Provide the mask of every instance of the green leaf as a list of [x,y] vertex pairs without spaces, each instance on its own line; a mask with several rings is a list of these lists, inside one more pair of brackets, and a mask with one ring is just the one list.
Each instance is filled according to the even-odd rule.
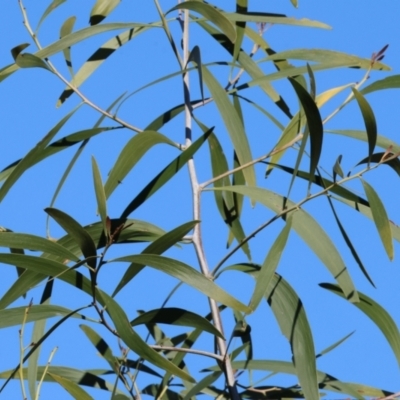
[[[250,148],[245,130],[236,110],[230,101],[224,89],[213,75],[209,71],[204,65],[203,68],[203,76],[207,86],[215,102],[227,129],[241,165],[243,165],[252,161],[252,157]],[[256,181],[254,167],[252,166],[243,170],[243,173],[249,186],[256,186]]]
[[16,64],[21,68],[42,68],[48,70],[48,71],[53,72],[46,62],[44,61],[40,58],[33,54],[27,53],[20,53],[16,58]]
[[188,59],[187,63],[192,62],[194,63],[197,68],[199,76],[199,83],[201,96],[203,103],[204,101],[203,78],[202,75],[202,66],[200,49],[198,46],[194,46],[194,47],[190,53]]
[[[72,33],[73,28],[76,21],[76,16],[71,16],[73,17],[70,17],[65,21],[61,27],[60,32],[60,38],[62,38]],[[72,67],[71,54],[70,47],[63,49],[63,54],[69,71],[71,76],[74,76],[74,72]]]
[[67,214],[61,211],[54,208],[46,208],[45,211],[47,213],[69,234],[78,245],[81,250],[83,255],[88,258],[87,262],[90,267],[94,270],[96,269],[97,261],[97,255],[96,246],[92,238],[89,234],[77,221]]
[[95,400],[91,396],[86,393],[78,384],[72,381],[57,375],[47,372],[53,380],[57,382],[60,385],[72,396],[77,400]]
[[15,163],[8,167],[0,173],[0,180],[7,179],[0,188],[0,200],[1,202],[14,184],[25,171],[37,162],[43,150],[69,119],[76,111],[80,108],[81,104],[79,104],[56,124],[43,138],[39,141],[37,145],[30,150],[26,156],[15,165]]
[[192,0],[188,0],[175,6],[166,13],[166,15],[171,12],[180,9],[185,9],[199,13],[209,21],[213,23],[220,28],[223,33],[227,36],[233,44],[236,40],[236,31],[234,26],[225,15],[212,6],[206,3],[201,2]]
[[103,226],[104,233],[106,237],[109,237],[110,233],[107,226],[107,216],[108,218],[105,190],[102,181],[99,169],[96,160],[92,155],[92,169],[93,175],[94,185],[96,196],[97,201],[98,211],[100,215]]
[[289,235],[292,223],[292,216],[290,215],[286,222],[285,226],[277,237],[270,249],[265,259],[261,269],[256,278],[256,284],[249,306],[254,311],[255,311],[265,294],[273,278],[278,265]]
[[210,130],[201,136],[176,158],[145,186],[145,187],[130,203],[125,209],[121,215],[121,219],[125,219],[137,208],[142,204],[175,175],[193,156],[212,132],[213,128],[210,129]]
[[204,389],[209,387],[222,375],[222,371],[217,371],[209,374],[202,379],[188,391],[183,393],[184,395],[183,400],[189,400],[194,396],[202,393]]
[[243,312],[250,312],[249,308],[237,300],[199,272],[191,267],[177,260],[157,255],[146,254],[132,255],[111,260],[114,262],[130,262],[148,266],[170,275],[196,289],[207,296],[227,306]]
[[367,182],[360,178],[370,205],[371,210],[373,218],[382,242],[388,256],[390,260],[393,260],[394,254],[392,232],[391,233],[390,223],[385,209],[383,204],[375,190]]
[[[27,315],[26,322],[38,321],[55,317],[64,316],[72,312],[71,310],[60,306],[44,304],[38,305],[33,305],[29,307],[29,311]],[[17,326],[22,324],[23,319],[27,306],[17,307],[9,309],[4,309],[0,310],[0,329],[9,327],[13,326]],[[80,314],[76,313],[73,317],[87,320],[96,321]]]
[[[385,70],[389,72],[390,68],[384,64],[379,62],[371,66],[371,60],[352,55],[346,53],[329,50],[315,49],[294,49],[276,53],[266,58],[267,61],[271,60],[291,59],[309,61],[324,64],[331,64],[331,67],[338,66],[344,66],[361,68],[367,70],[371,68],[375,70]],[[314,72],[316,70],[313,65]]]
[[298,1],[296,0],[291,0],[291,4],[292,3],[294,7],[298,8]]
[[316,358],[320,357],[328,353],[340,345],[345,341],[356,332],[354,331],[353,331],[338,341],[326,348],[316,355]]
[[399,89],[400,87],[400,74],[396,75],[393,75],[380,80],[374,82],[366,87],[359,92],[364,95],[374,92],[374,91],[390,89]]
[[[86,79],[110,56],[118,49],[141,33],[147,31],[151,27],[140,27],[136,29],[132,28],[110,39],[94,52],[81,67],[74,76],[71,83],[74,87],[79,88]],[[59,98],[57,103],[57,107],[61,106],[74,92],[69,86],[66,86]]]
[[[367,134],[369,147],[368,156],[370,160],[375,148],[377,140],[377,126],[375,117],[372,108],[360,92],[354,88],[352,88],[353,93],[355,98],[356,99],[361,110],[365,125]],[[370,162],[369,160],[368,166]]]
[[102,21],[118,6],[121,0],[97,0],[91,11],[89,23],[91,24],[89,25],[96,25],[100,23]]
[[18,45],[11,49],[11,53],[14,60],[15,61],[19,54],[26,48],[31,44],[28,43],[23,43],[25,44]]
[[42,15],[39,21],[35,31],[37,33],[39,30],[42,24],[49,14],[62,4],[66,2],[66,0],[53,0],[46,9]]
[[[396,324],[387,311],[372,299],[362,293],[358,292],[358,294],[360,301],[354,305],[370,318],[383,334],[388,342],[396,358],[400,367],[400,333]],[[345,298],[341,289],[336,285],[326,283],[322,283],[320,286],[343,298]]]
[[352,280],[340,254],[329,237],[317,222],[310,215],[300,208],[297,208],[293,202],[287,199],[285,203],[285,198],[271,191],[257,187],[235,186],[230,187],[216,188],[208,190],[230,190],[244,195],[250,197],[253,201],[258,202],[269,208],[277,214],[281,213],[283,204],[286,204],[286,208],[293,209],[292,223],[292,227],[321,260],[337,281],[351,301],[357,302],[357,294]]
[[162,323],[166,324],[182,326],[188,326],[200,329],[205,332],[208,332],[218,337],[223,338],[222,334],[208,321],[204,318],[192,312],[179,308],[161,308],[145,312],[130,322],[131,326],[136,326],[142,324],[158,324]]
[[344,178],[344,174],[340,164],[341,164],[342,156],[343,155],[339,155],[333,167],[333,181],[336,182],[336,175],[340,175],[338,176],[343,179]]
[[128,319],[125,313],[118,303],[116,302],[104,292],[98,294],[100,294],[106,307],[106,310],[112,320],[119,335],[128,347],[141,357],[153,364],[181,378],[190,382],[195,382],[193,378],[185,372],[159,354],[146,344],[142,339],[131,327]]
[[270,282],[266,296],[268,302],[272,309],[284,336],[289,340],[293,357],[293,364],[302,389],[306,399],[320,400],[319,399],[316,364],[314,345],[311,331],[305,311],[301,301],[291,286],[280,276],[275,274]]
[[362,164],[371,162],[376,163],[381,163],[390,166],[400,177],[400,162],[399,158],[395,158],[388,160],[385,161],[385,158],[390,157],[394,155],[393,153],[386,151],[388,152],[381,152],[372,154],[371,157],[367,157],[363,159],[359,162],[358,161],[357,166]]
[[320,157],[322,149],[323,135],[323,126],[321,117],[318,108],[310,94],[296,80],[289,78],[290,82],[294,88],[301,103],[305,113],[310,134],[310,177],[314,176]]
[[[142,254],[161,254],[174,245],[178,242],[182,240],[184,236],[194,228],[198,221],[189,221],[191,222],[185,223],[170,231],[161,236],[153,242],[142,251]],[[118,284],[111,297],[113,297],[127,284],[145,267],[143,264],[132,263],[126,270],[122,278]]]
[[137,134],[130,139],[118,156],[116,162],[110,172],[104,188],[107,197],[108,199],[118,185],[134,167],[142,157],[146,154],[149,149],[158,144],[167,144],[176,147],[176,144],[165,136],[155,131],[144,131]]
[[58,243],[51,240],[28,234],[17,233],[9,232],[0,232],[0,247],[7,247],[19,249],[28,249],[32,251],[40,251],[55,255],[66,260],[79,261],[78,257],[70,251]]

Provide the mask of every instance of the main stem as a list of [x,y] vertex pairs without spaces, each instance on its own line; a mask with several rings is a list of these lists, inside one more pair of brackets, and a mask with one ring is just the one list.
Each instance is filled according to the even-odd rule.
[[[231,400],[241,400],[237,390],[235,377],[227,350],[227,344],[225,340],[221,338],[216,338],[218,350],[220,354],[223,358],[221,364],[225,377]],[[190,146],[192,142],[192,110],[190,100],[190,82],[188,73],[184,73],[183,77],[185,112],[185,135],[186,147]],[[194,220],[201,221],[201,187],[198,181],[194,162],[191,158],[188,162],[188,166],[192,190],[193,200],[193,212]],[[201,231],[201,222],[194,227],[193,238],[193,243],[202,273],[207,277],[210,277],[210,273],[204,250]],[[186,68],[189,54],[189,14],[187,9],[184,13],[183,30],[183,68]],[[219,331],[224,335],[222,322],[220,312],[217,304],[215,300],[209,298],[209,303],[214,324]]]

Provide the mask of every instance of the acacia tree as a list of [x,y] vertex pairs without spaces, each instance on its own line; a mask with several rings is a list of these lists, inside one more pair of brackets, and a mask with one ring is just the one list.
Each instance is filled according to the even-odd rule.
[[[63,110],[69,102],[77,102],[23,157],[1,170],[0,201],[4,200],[27,171],[36,176],[40,164],[56,160],[71,149],[76,149],[59,181],[45,211],[35,209],[46,226],[46,234],[13,232],[11,226],[3,227],[0,234],[2,268],[17,266],[18,278],[1,294],[1,327],[20,326],[20,354],[13,369],[1,372],[3,392],[13,379],[21,382],[22,398],[38,398],[43,382],[57,382],[76,399],[90,399],[90,388],[102,389],[112,399],[144,398],[149,395],[159,399],[192,399],[201,394],[227,399],[303,397],[317,400],[321,394],[332,392],[354,396],[386,397],[394,394],[362,383],[349,383],[317,369],[316,358],[338,347],[348,336],[316,355],[312,332],[302,301],[286,277],[276,272],[292,231],[302,239],[332,276],[332,282],[319,285],[365,313],[380,329],[400,363],[400,333],[392,317],[375,301],[358,290],[334,240],[325,232],[324,222],[312,217],[315,208],[326,202],[334,225],[353,258],[352,263],[373,283],[339,215],[341,205],[374,221],[388,259],[393,259],[393,240],[400,241],[400,229],[390,221],[382,201],[368,179],[369,172],[385,164],[400,175],[399,146],[377,133],[377,124],[366,94],[400,85],[399,74],[365,84],[372,72],[389,69],[382,62],[387,45],[367,59],[327,50],[291,50],[279,52],[279,42],[272,48],[263,35],[271,23],[325,29],[325,23],[248,10],[247,0],[232,2],[237,12],[228,12],[203,1],[186,0],[165,11],[157,0],[140,6],[157,10],[159,20],[149,23],[110,23],[103,21],[121,2],[97,0],[90,13],[90,27],[74,30],[75,17],[68,17],[60,28],[60,40],[44,45],[39,30],[64,1],[55,0],[47,6],[35,29],[22,2],[18,1],[30,42],[38,48],[28,53],[28,42],[12,48],[13,63],[0,69],[0,81],[18,78],[28,67],[63,86],[57,104]],[[177,71],[170,74],[159,68],[157,79],[148,83],[136,78],[136,91],[109,100],[109,106],[102,106],[80,88],[114,54],[138,40],[146,40],[154,30],[163,34],[162,59],[173,58]],[[344,172],[339,153],[335,165],[321,165],[326,124],[351,102],[358,104],[365,126],[365,131],[350,130],[345,125],[331,134],[350,136],[365,154],[359,159],[352,146],[341,152],[358,167]],[[101,355],[105,369],[86,369],[73,365],[57,366],[51,355],[40,351],[54,332],[65,331],[75,343],[86,336]],[[253,318],[263,304],[268,304],[283,335],[287,338],[291,358],[279,361],[266,359],[252,340],[263,327]],[[362,80],[319,92],[315,73],[340,67],[364,70]],[[64,188],[76,168],[80,169],[74,186],[81,199],[90,204],[88,190],[94,192],[96,201],[88,206],[99,213],[83,215],[79,209],[55,206],[69,203],[72,193]],[[74,47],[94,39],[101,33],[112,34],[76,71],[73,59]],[[137,297],[137,282],[149,270],[175,278],[166,299],[154,292],[154,278],[141,280],[143,303]],[[77,158],[85,158],[85,149],[105,136],[101,162],[90,156],[92,183],[84,182],[85,174]],[[97,122],[67,134],[62,133],[79,113],[97,114]],[[227,249],[210,239],[217,223],[227,228]],[[197,293],[175,307],[168,306],[182,285]],[[147,89],[151,94],[144,103],[146,114],[140,117],[131,102]],[[147,178],[149,168],[151,177],[143,185],[129,184],[129,176],[137,170]],[[281,373],[294,375],[296,384],[275,384],[274,377]],[[262,140],[254,127],[269,123],[274,135]],[[166,231],[159,226],[165,213],[171,214],[176,227]],[[254,227],[253,205],[260,204],[268,210]],[[320,107],[338,98],[342,99],[333,111],[324,116]],[[43,292],[39,300],[17,307],[15,301],[27,302],[33,289]],[[150,207],[151,220],[135,219],[139,208]],[[273,373],[266,382],[254,380],[255,370]],[[258,237],[270,238],[269,247],[256,250]],[[254,279],[253,287],[238,291],[234,281],[241,283]],[[208,61],[208,46],[217,46],[218,59]],[[112,146],[122,132],[125,141],[113,156]],[[290,88],[279,94],[273,84],[280,79]],[[179,182],[180,170],[188,169],[189,180]],[[348,184],[361,181],[362,196]],[[155,157],[147,157],[156,147],[164,149]],[[111,166],[109,175],[101,174],[102,165]],[[78,318],[81,330],[68,323]],[[30,207],[31,196],[25,196],[24,207]],[[50,220],[61,228],[50,232]],[[37,186],[46,185],[46,181],[37,176]],[[224,255],[214,264],[213,253]],[[140,56],[133,51],[127,63]],[[161,98],[162,112],[158,113],[156,104]],[[164,91],[165,81],[175,88]],[[144,56],[143,68],[151,68]],[[110,202],[120,195],[118,206]],[[59,297],[59,281],[65,284]],[[83,301],[75,308],[75,296]],[[31,339],[26,337],[32,321]],[[218,219],[209,208],[218,209]],[[56,316],[62,317],[56,322],[47,320]],[[173,198],[166,207],[165,196]],[[273,187],[276,174],[280,185]],[[128,298],[120,295],[132,289]],[[140,127],[136,120],[147,120]],[[215,204],[208,203],[211,193]],[[157,301],[157,308],[147,305]],[[62,54],[64,61],[53,57]]]

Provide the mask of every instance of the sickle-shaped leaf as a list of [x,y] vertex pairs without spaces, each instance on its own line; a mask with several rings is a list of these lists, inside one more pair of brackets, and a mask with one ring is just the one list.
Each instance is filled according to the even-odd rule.
[[236,31],[234,25],[227,19],[225,15],[209,4],[197,1],[189,0],[175,6],[166,13],[166,15],[171,12],[180,9],[185,9],[196,12],[200,14],[208,20],[218,26],[221,30],[229,39],[233,44],[236,40]]
[[208,321],[204,318],[192,312],[178,308],[162,308],[143,313],[141,315],[130,322],[131,326],[136,326],[142,324],[159,324],[161,323],[182,326],[188,326],[200,329],[203,331],[208,332],[218,337],[223,338],[222,334]]
[[[366,129],[368,140],[369,149],[368,152],[368,158],[370,160],[376,145],[377,139],[377,126],[375,117],[372,108],[362,94],[356,89],[352,88],[353,93],[356,100],[362,113]],[[370,162],[369,160],[368,164],[368,166]]]
[[201,97],[204,104],[204,96],[203,83],[202,70],[202,66],[200,48],[196,45],[192,50],[189,55],[188,59],[188,63],[192,61],[193,62],[194,62],[197,68],[199,76],[199,82]]
[[390,166],[400,177],[400,162],[399,158],[395,158],[385,161],[384,162],[384,157],[390,157],[394,155],[393,153],[387,152],[378,152],[380,153],[375,153],[370,156],[372,157],[367,157],[357,163],[357,166],[361,164],[372,162],[374,163],[378,163],[382,162],[384,164]]
[[[226,127],[239,160],[242,165],[252,161],[252,156],[246,133],[245,133],[243,125],[238,115],[236,110],[230,101],[224,89],[213,75],[209,71],[204,65],[203,68],[203,76],[207,86],[215,102]],[[256,181],[254,167],[252,166],[243,170],[243,173],[249,186],[256,186]]]
[[294,79],[288,78],[294,88],[303,107],[305,113],[310,134],[310,176],[314,176],[320,157],[322,149],[323,133],[323,126],[321,117],[317,105],[305,88]]
[[258,273],[256,279],[256,285],[249,306],[254,312],[264,296],[274,277],[275,272],[277,268],[282,254],[287,242],[291,227],[292,216],[290,215],[286,222],[285,226],[277,237],[270,249],[259,272]]
[[[340,254],[329,237],[321,227],[310,214],[299,208],[292,215],[292,227],[320,259],[329,270],[342,288],[350,301],[358,302],[357,293],[346,266],[345,265]],[[229,187],[215,188],[207,190],[228,190],[240,193],[251,198],[253,201],[261,203],[273,211],[277,214],[281,213],[283,204],[286,204],[286,207],[295,209],[295,203],[271,191],[257,187],[237,186],[231,186]]]
[[21,68],[42,68],[52,72],[51,68],[49,67],[47,63],[40,58],[33,54],[27,53],[20,53],[16,58],[16,64]]
[[188,265],[176,260],[158,255],[144,254],[132,255],[119,258],[112,260],[112,262],[130,262],[148,266],[170,275],[196,289],[207,296],[227,306],[243,312],[250,312],[249,308],[226,292],[217,285],[202,274]]
[[[371,319],[384,335],[390,346],[396,358],[399,365],[400,365],[400,333],[396,324],[387,311],[372,299],[362,293],[358,292],[360,302],[353,304]],[[320,286],[343,298],[345,297],[341,289],[336,285],[326,283],[322,283]]]
[[176,174],[193,156],[212,132],[213,128],[210,129],[210,130],[201,136],[177,157],[154,178],[145,187],[130,203],[125,209],[121,215],[121,219],[125,219],[137,208],[142,204]]
[[53,11],[62,4],[66,2],[66,0],[53,0],[50,4],[46,9],[42,15],[39,21],[35,31],[37,33],[39,30],[41,25],[50,13]]
[[11,49],[11,53],[14,60],[15,61],[19,54],[26,48],[31,44],[28,43],[23,43],[25,44],[18,45]]
[[[240,21],[235,22],[236,28],[236,32],[237,36],[236,40],[234,44],[233,58],[233,62],[236,62],[238,58],[239,54],[241,50],[244,37],[245,36],[246,22]],[[236,0],[236,12],[239,13],[247,13],[248,9],[248,0]],[[231,69],[231,74],[232,72],[232,67]]]
[[393,260],[394,254],[393,243],[393,239],[389,220],[384,206],[378,195],[374,189],[364,180],[360,178],[362,183],[371,208],[372,216],[384,247],[388,256],[390,260]]
[[366,87],[359,92],[364,95],[374,92],[374,91],[390,89],[399,89],[400,87],[400,74],[396,75],[393,75],[380,80],[374,82]]
[[93,398],[76,383],[72,381],[52,373],[48,372],[47,373],[50,377],[67,391],[74,399],[85,400],[94,400]]
[[106,196],[99,169],[96,160],[92,155],[92,168],[94,184],[97,202],[98,211],[103,225],[104,234],[109,238],[110,233],[107,224],[107,219],[108,215],[107,213]]
[[119,335],[128,347],[141,357],[155,365],[181,378],[190,382],[195,382],[195,380],[188,374],[166,359],[147,345],[137,333],[133,330],[125,313],[118,303],[105,293],[101,291],[100,295],[106,307],[106,310],[112,320]]
[[[61,27],[60,32],[60,38],[62,38],[72,33],[73,28],[76,21],[76,16],[71,16],[73,17],[70,17],[65,21]],[[73,66],[72,68],[71,54],[70,47],[63,49],[63,53],[66,63],[67,67],[72,78],[74,75]]]
[[340,164],[341,164],[342,156],[343,155],[339,155],[333,167],[333,181],[336,182],[336,176],[339,175],[339,177],[343,179],[344,178],[344,174]]
[[102,21],[118,6],[121,0],[97,0],[91,11],[89,23],[91,24],[89,25],[96,25],[100,23]]
[[274,313],[283,334],[289,340],[293,357],[293,364],[302,389],[306,399],[319,400],[315,352],[312,334],[304,308],[301,301],[291,286],[280,276],[275,274],[271,280],[265,296]]
[[158,144],[167,144],[176,147],[176,144],[165,136],[155,131],[144,131],[137,134],[130,139],[118,156],[105,184],[104,189],[108,199],[118,185],[133,168],[149,149]]
[[0,189],[0,201],[2,200],[14,184],[23,173],[30,167],[35,164],[40,156],[44,149],[53,138],[65,124],[74,113],[79,109],[82,104],[80,104],[72,110],[55,125],[38,143],[33,149],[29,151],[27,155],[15,165],[15,163],[9,167],[8,167],[0,173],[0,180],[5,180],[3,179],[8,178],[3,184]]
[[92,238],[89,234],[77,221],[67,214],[61,211],[54,208],[46,208],[45,211],[75,240],[81,250],[83,255],[88,259],[87,264],[95,271],[97,263],[96,259],[97,253],[95,244]]
[[[183,224],[161,236],[153,242],[148,245],[142,252],[142,254],[161,254],[181,240],[189,231],[191,231],[198,222],[199,221],[190,221],[190,222]],[[122,278],[118,284],[111,297],[113,297],[127,284],[144,268],[144,265],[135,263],[132,263],[126,270]]]
[[58,257],[77,262],[79,259],[76,255],[58,243],[41,237],[28,234],[24,234],[11,232],[0,232],[0,247],[9,247],[19,249],[25,249],[33,251],[40,251],[58,256]]
[[[72,312],[72,310],[56,305],[41,304],[39,305],[33,305],[29,307],[29,313],[27,314],[26,323],[57,317],[62,317]],[[18,307],[7,309],[0,310],[0,329],[15,326],[21,325],[24,315],[26,311],[26,307],[25,306],[21,307]],[[86,320],[90,320],[93,322],[97,322],[94,320],[78,313],[76,313],[72,317]]]
[[344,337],[340,339],[340,340],[329,346],[316,355],[316,358],[320,357],[328,353],[337,347],[345,341],[356,332],[354,331],[351,332]]

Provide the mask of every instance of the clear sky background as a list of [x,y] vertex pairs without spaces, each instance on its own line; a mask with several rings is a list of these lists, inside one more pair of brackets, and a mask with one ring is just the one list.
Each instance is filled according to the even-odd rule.
[[[319,282],[333,282],[332,276],[295,233],[292,232],[278,270],[293,286],[304,303],[314,336],[317,353],[354,330],[353,336],[337,349],[318,360],[317,368],[344,381],[362,383],[395,392],[400,390],[399,366],[384,337],[368,318],[351,305],[318,287]],[[294,9],[289,0],[271,1],[249,1],[249,9],[321,21],[333,27],[329,30],[282,26],[271,26],[264,35],[276,52],[297,48],[322,48],[345,52],[367,58],[389,43],[384,62],[393,68],[391,72],[372,72],[370,82],[400,72],[399,2],[386,0],[380,2],[299,0],[299,9]],[[45,70],[33,69],[17,72],[0,84],[1,149],[0,170],[23,156],[79,101],[72,96],[63,107],[56,109],[55,104],[65,85]],[[400,274],[396,243],[394,261],[389,263],[372,222],[338,205],[340,217],[378,289],[373,289],[360,272],[339,234],[325,201],[321,199],[309,203],[305,206],[333,237],[359,290],[377,300],[400,325],[399,290]],[[179,70],[161,29],[145,34],[118,50],[82,87],[83,93],[104,109],[124,91],[131,92],[159,77]],[[17,231],[46,236],[46,216],[42,210],[49,205],[57,183],[76,149],[69,149],[31,169],[20,179],[0,205],[0,225]],[[122,147],[131,138],[131,132],[121,130],[104,134],[92,140],[79,160],[55,205],[75,218],[83,225],[97,221],[90,156],[96,156],[104,181]],[[187,171],[183,171],[130,217],[150,221],[167,231],[192,219]],[[41,361],[45,364],[51,349],[59,346],[52,365],[67,365],[77,368],[107,368],[78,327],[81,322],[74,320],[66,323],[43,347]],[[182,102],[182,88],[178,77],[144,91],[128,100],[120,110],[120,117],[142,128],[164,111]],[[108,205],[110,217],[116,217],[149,180],[177,155],[174,149],[163,146],[151,150],[111,197]],[[145,271],[116,297],[132,319],[138,309],[148,310],[159,307],[176,282],[155,271]],[[247,320],[253,327],[256,358],[290,360],[290,349],[266,303]],[[26,51],[35,52],[34,45],[24,28],[17,1],[6,0],[0,14],[0,68],[12,62],[10,49],[22,43],[32,43]],[[400,91],[391,90],[372,94],[367,97],[375,112],[379,133],[400,143]],[[205,193],[203,207],[206,255],[212,268],[225,254],[226,230],[216,210],[212,193]],[[69,0],[54,12],[44,23],[39,34],[43,46],[58,39],[60,26],[67,17],[77,15],[75,30],[87,27],[92,1]],[[330,171],[338,155],[342,153],[345,173],[367,154],[367,145],[326,134],[321,165]],[[400,225],[399,204],[400,189],[398,175],[384,167],[364,176],[376,189],[385,203],[391,220]],[[243,104],[254,158],[260,156],[272,148],[280,133],[270,122]],[[125,0],[105,22],[149,22],[159,19],[152,1],[136,2]],[[18,363],[18,327],[0,331],[0,371],[12,368]],[[316,73],[318,93],[333,87],[361,80],[365,71],[352,69]],[[364,129],[361,114],[354,101],[327,125],[326,129]],[[236,273],[227,274],[218,283],[246,303],[249,299],[254,282]],[[193,25],[191,33],[191,46],[199,44],[204,62],[229,59],[228,55],[210,41],[205,42],[201,30]],[[52,302],[73,309],[89,303],[90,299],[57,281]],[[103,43],[113,36],[113,32],[95,37],[71,49],[75,71]],[[202,315],[208,312],[207,304],[199,294],[182,287],[169,304],[173,306],[186,306]],[[279,221],[252,242],[253,262],[262,263],[272,242],[283,225]],[[92,127],[99,116],[86,107],[77,113],[60,133],[58,137]],[[285,195],[289,177],[277,170],[264,181],[265,166],[257,166],[257,178],[260,185]],[[246,200],[243,218],[246,232],[251,232],[272,214],[259,205],[252,209]],[[212,105],[197,113],[210,126],[214,125],[229,158],[231,152],[224,127]],[[112,291],[123,273],[124,264],[110,264],[100,277],[100,287]],[[183,142],[183,118],[179,117],[161,131],[177,142]],[[25,5],[34,28],[48,3],[26,0]],[[16,278],[15,269],[1,265],[0,292],[2,296]],[[209,168],[200,162],[209,159],[206,145],[197,156],[199,180],[204,181],[210,177]],[[186,247],[182,250],[172,250],[166,253],[196,267],[197,263],[192,250]],[[274,85],[287,99],[292,111],[296,111],[297,101],[287,83],[279,81]],[[31,297],[37,305],[43,289],[43,284],[13,305],[26,305]],[[262,104],[286,126],[288,120],[273,104],[262,98]],[[139,253],[143,247],[138,245],[111,251],[110,256]],[[20,398],[19,384],[15,380],[4,393],[5,398]],[[295,384],[296,378],[283,376],[264,384]],[[63,74],[69,76],[62,55],[56,55],[53,60]],[[348,92],[321,111],[324,118],[346,97]],[[226,82],[229,70],[214,66],[211,71]],[[55,385],[43,387],[42,399],[53,398]],[[304,197],[306,186],[300,183],[293,195],[298,201]],[[193,97],[199,96],[197,75],[191,74]],[[213,2],[221,7],[233,10],[235,1]],[[228,264],[247,261],[243,253],[237,253]],[[244,94],[260,99],[261,91],[255,87]],[[177,3],[173,0],[162,0],[161,5],[165,11]],[[64,233],[51,223],[51,236],[60,237]],[[199,348],[210,348],[211,338],[207,336],[199,344]],[[91,392],[96,399],[110,398],[108,393]],[[211,362],[192,358],[192,363],[206,367]],[[106,336],[117,354],[118,348],[116,340]],[[290,165],[296,152],[292,153],[282,160]],[[349,186],[363,194],[360,183],[353,183]],[[60,389],[56,398],[67,399],[68,395]],[[227,315],[226,324],[232,326],[232,318]],[[104,120],[103,126],[114,126],[112,122]],[[267,73],[273,68],[264,64]],[[26,344],[31,332],[27,329]]]

